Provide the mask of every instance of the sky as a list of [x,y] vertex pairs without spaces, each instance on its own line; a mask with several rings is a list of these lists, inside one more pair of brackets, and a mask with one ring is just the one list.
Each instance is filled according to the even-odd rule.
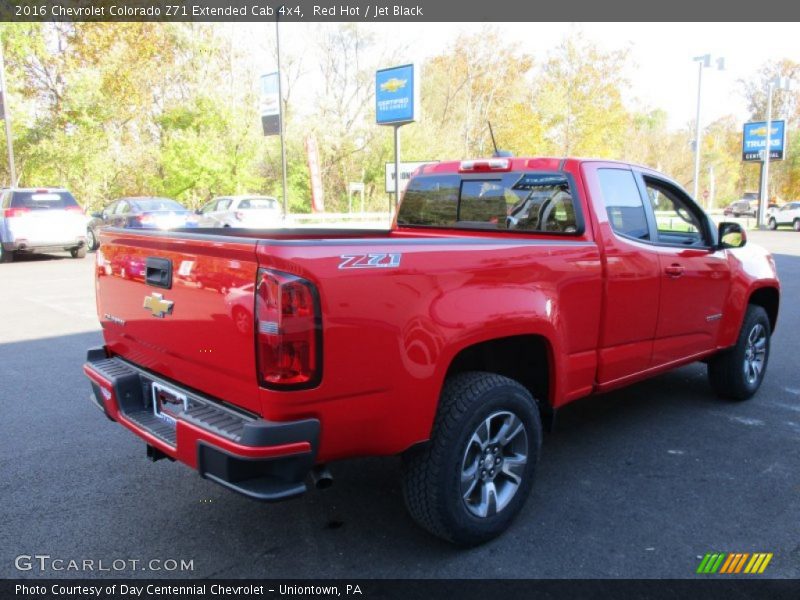
[[[499,30],[504,38],[518,43],[521,51],[531,54],[540,62],[566,36],[578,31],[605,50],[630,48],[632,67],[628,75],[631,83],[629,105],[653,109],[660,108],[667,112],[670,126],[676,128],[694,124],[697,101],[698,66],[693,57],[710,53],[714,58],[725,57],[726,70],[705,69],[703,75],[702,104],[702,123],[708,123],[720,117],[732,114],[743,122],[747,117],[747,109],[738,80],[752,77],[764,62],[786,57],[800,62],[800,37],[797,24],[784,23],[497,23],[489,25]],[[401,62],[422,63],[426,58],[445,51],[460,32],[475,33],[487,24],[481,23],[375,23],[362,26],[374,30],[378,39],[388,45],[401,44],[407,47]],[[281,27],[281,41],[284,52],[302,52],[316,24],[283,23]],[[260,40],[251,46],[254,60],[265,71],[275,69],[265,50],[266,43],[274,43],[274,24],[251,24],[254,28],[249,32]],[[313,78],[304,82],[307,93],[313,93]]]

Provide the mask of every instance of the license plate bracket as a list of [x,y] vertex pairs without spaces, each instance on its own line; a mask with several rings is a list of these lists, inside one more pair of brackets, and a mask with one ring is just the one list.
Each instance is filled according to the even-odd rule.
[[189,403],[187,395],[175,389],[153,381],[151,385],[152,402],[154,415],[162,421],[175,428],[177,419],[180,413],[187,411]]

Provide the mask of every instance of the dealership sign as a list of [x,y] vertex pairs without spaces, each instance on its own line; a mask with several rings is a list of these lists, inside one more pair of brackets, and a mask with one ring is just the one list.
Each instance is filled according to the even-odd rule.
[[280,112],[279,85],[279,73],[275,72],[261,76],[260,81],[260,109],[263,132],[265,136],[275,135],[279,135],[281,131]]
[[415,75],[415,66],[410,64],[376,71],[376,122],[380,125],[399,125],[412,122],[418,119],[419,92]]
[[[434,164],[438,161],[419,161],[415,162],[399,162],[400,172],[400,186],[401,192],[405,191],[412,174],[421,166],[430,164]],[[388,193],[395,193],[395,167],[394,163],[385,163],[385,191]]]
[[[758,161],[763,160],[763,156],[766,148],[767,126],[766,122],[755,122],[745,123],[743,131],[742,158],[743,161]],[[785,144],[786,140],[785,121],[781,120],[771,121],[770,132],[770,160],[783,160],[785,156]]]

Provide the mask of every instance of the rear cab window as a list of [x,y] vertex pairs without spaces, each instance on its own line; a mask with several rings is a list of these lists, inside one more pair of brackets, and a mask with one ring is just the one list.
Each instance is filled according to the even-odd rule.
[[9,208],[22,208],[32,210],[63,209],[77,207],[79,206],[71,193],[64,191],[15,191],[11,193]]
[[410,181],[398,213],[397,225],[405,227],[432,227],[527,232],[542,232],[573,235],[583,233],[583,223],[577,204],[571,179],[562,172],[518,172],[496,173],[488,172],[474,175],[444,174],[419,175]]

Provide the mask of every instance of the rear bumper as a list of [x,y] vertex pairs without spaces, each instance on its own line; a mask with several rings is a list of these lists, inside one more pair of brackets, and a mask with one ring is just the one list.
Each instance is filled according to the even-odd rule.
[[10,252],[17,251],[44,252],[53,252],[64,251],[73,248],[77,248],[85,245],[86,241],[85,237],[78,237],[63,241],[30,241],[22,239],[11,242],[3,242],[3,249]]
[[[253,499],[264,501],[278,501],[299,495],[306,491],[305,479],[314,464],[319,440],[320,422],[315,419],[287,422],[272,422],[245,413],[156,376],[120,358],[109,358],[103,347],[89,350],[83,369],[92,385],[92,400],[108,417],[129,429],[158,451],[195,469],[204,477]],[[151,392],[153,382],[166,385],[187,397],[188,408],[179,414],[173,425],[158,417],[153,410]]]

